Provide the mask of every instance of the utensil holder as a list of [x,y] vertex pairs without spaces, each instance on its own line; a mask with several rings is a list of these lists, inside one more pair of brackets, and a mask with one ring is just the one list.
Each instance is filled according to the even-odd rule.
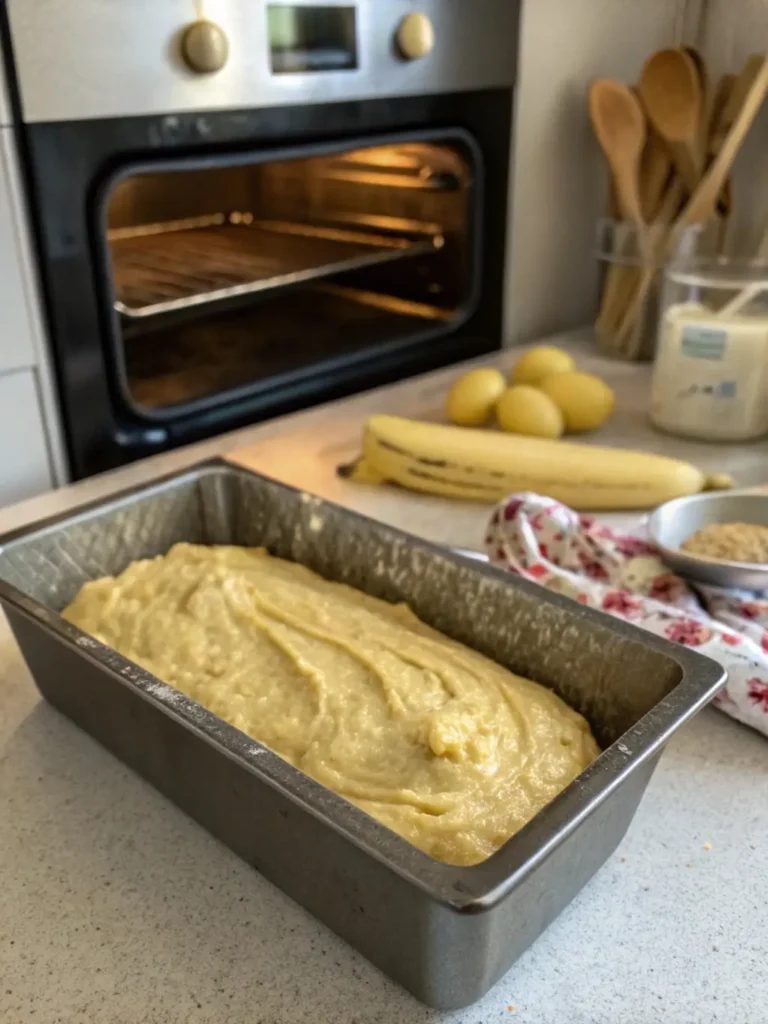
[[[654,254],[663,251],[669,225],[655,224],[647,226],[642,236],[634,224],[603,217],[597,224],[595,256],[604,266],[600,306],[595,324],[598,349],[604,354],[620,359],[650,361],[655,355],[663,265],[654,259]],[[723,223],[719,218],[704,225],[692,225],[683,232],[671,262],[701,254],[714,254],[722,245]]]

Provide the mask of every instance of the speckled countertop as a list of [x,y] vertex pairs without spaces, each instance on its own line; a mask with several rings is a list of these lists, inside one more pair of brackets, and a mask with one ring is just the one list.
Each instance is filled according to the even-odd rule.
[[[4,1024],[219,1024],[462,1022],[466,1024],[506,1021],[521,1024],[709,1024],[765,1024],[768,1001],[768,915],[764,863],[768,840],[768,742],[712,710],[704,711],[670,744],[623,845],[595,879],[483,1001],[466,1010],[444,1015],[423,1007],[48,706],[41,703],[4,622],[0,623],[0,1021]],[[337,462],[354,453],[363,415],[382,410],[428,415],[436,409],[454,369],[242,432],[0,511],[0,531],[58,511],[214,453],[248,446],[251,460],[276,476],[437,540],[477,547],[486,515],[482,508],[346,484],[332,472]],[[768,445],[708,447],[655,436],[645,424],[648,378],[644,368],[601,364],[619,392],[621,410],[602,442],[661,450],[732,472],[743,485],[768,481]]]

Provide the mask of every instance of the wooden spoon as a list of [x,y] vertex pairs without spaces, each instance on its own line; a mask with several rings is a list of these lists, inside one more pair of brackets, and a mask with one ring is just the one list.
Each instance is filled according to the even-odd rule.
[[[643,219],[647,227],[653,227],[658,217],[663,214],[667,192],[672,172],[672,163],[667,147],[653,129],[649,127],[646,144],[641,158],[639,177],[639,186]],[[613,265],[607,278],[599,313],[595,326],[596,333],[604,348],[608,350],[616,348],[616,332],[624,312],[638,285],[642,272],[639,267],[628,265],[618,267]],[[681,196],[678,191],[676,203],[680,202]]]
[[640,161],[646,139],[646,123],[640,104],[630,89],[621,83],[606,79],[599,79],[592,83],[589,93],[589,112],[596,136],[608,162],[615,182],[619,211],[623,218],[635,224],[642,233],[644,224],[638,184]]
[[734,119],[717,155],[704,176],[699,187],[693,195],[675,224],[675,231],[678,237],[671,240],[674,249],[680,234],[688,225],[707,221],[713,215],[717,198],[721,191],[740,148],[768,92],[768,58],[762,57],[750,73],[750,87],[737,114]]
[[643,218],[647,225],[652,223],[658,213],[672,170],[672,163],[669,152],[664,142],[652,127],[647,133],[647,141],[642,155],[639,174],[639,185]]
[[751,71],[751,85],[741,108],[734,119],[717,156],[703,178],[699,187],[691,197],[664,239],[658,246],[654,261],[645,271],[632,303],[627,309],[618,333],[619,341],[630,332],[646,298],[656,272],[676,251],[686,228],[692,224],[706,222],[712,216],[718,196],[722,189],[734,160],[768,92],[768,58],[760,58],[759,68],[756,64]]
[[722,88],[727,89],[727,79],[733,79],[731,86],[722,99],[722,107],[711,132],[709,144],[709,155],[715,157],[719,154],[736,119],[743,107],[757,76],[762,68],[764,57],[759,55],[753,55],[748,59],[739,75],[734,78],[730,75],[724,78],[725,86],[721,83]]
[[730,73],[722,76],[713,94],[712,109],[708,135],[707,156],[716,156],[721,147],[722,141],[727,131],[724,119],[727,106],[730,102],[738,76]]
[[652,125],[668,146],[674,162],[688,190],[692,193],[699,183],[703,158],[699,145],[702,97],[700,80],[696,65],[687,52],[675,49],[666,49],[657,52],[647,61],[642,71],[638,89],[644,108]]
[[[638,100],[629,88],[613,80],[601,79],[592,83],[589,92],[589,111],[595,133],[611,170],[618,211],[621,218],[634,224],[638,234],[638,244],[645,250],[645,227],[639,189],[639,166],[646,138],[646,122]],[[613,312],[628,267],[614,263],[609,267],[605,282],[601,305],[595,325],[598,338],[609,348],[611,343]]]
[[[731,74],[724,74],[712,94],[712,105],[705,158],[705,167],[715,155],[716,156],[722,146],[722,141],[727,133],[725,126],[726,105],[729,104],[738,76]],[[721,222],[718,252],[724,252],[726,232],[733,209],[733,198],[731,180],[727,177],[718,199],[717,207]],[[728,123],[732,123],[732,118],[729,113]]]
[[710,127],[714,98],[712,85],[705,61],[701,53],[695,47],[687,46],[682,49],[690,58],[696,67],[700,88],[700,114],[697,138],[700,166],[704,167],[708,148]]

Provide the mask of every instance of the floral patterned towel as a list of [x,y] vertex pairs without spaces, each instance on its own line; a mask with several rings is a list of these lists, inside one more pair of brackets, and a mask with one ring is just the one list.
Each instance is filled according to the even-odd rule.
[[579,515],[566,506],[536,494],[528,493],[509,497],[494,510],[485,540],[491,562],[591,607],[600,609],[673,641],[696,649],[720,663],[728,672],[728,684],[715,699],[716,706],[734,718],[768,735],[768,592],[728,591],[699,583],[694,588],[666,568],[652,545],[638,536],[620,534],[590,516]]

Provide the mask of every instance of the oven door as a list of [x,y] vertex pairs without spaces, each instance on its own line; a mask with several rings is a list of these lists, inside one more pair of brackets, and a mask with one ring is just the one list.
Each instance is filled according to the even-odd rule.
[[480,243],[477,232],[483,164],[477,146],[467,132],[455,131],[326,147],[126,166],[106,180],[97,199],[100,297],[108,332],[114,388],[121,406],[139,419],[165,423],[171,431],[195,422],[200,413],[247,400],[264,415],[279,407],[286,393],[298,389],[311,401],[336,373],[362,373],[381,358],[443,337],[467,322],[477,304]]
[[203,142],[198,118],[182,116],[32,125],[28,127],[32,178],[38,202],[42,260],[73,475],[79,478],[184,443],[495,349],[500,345],[511,90],[487,90],[468,94],[335,104],[305,108],[206,114]]

